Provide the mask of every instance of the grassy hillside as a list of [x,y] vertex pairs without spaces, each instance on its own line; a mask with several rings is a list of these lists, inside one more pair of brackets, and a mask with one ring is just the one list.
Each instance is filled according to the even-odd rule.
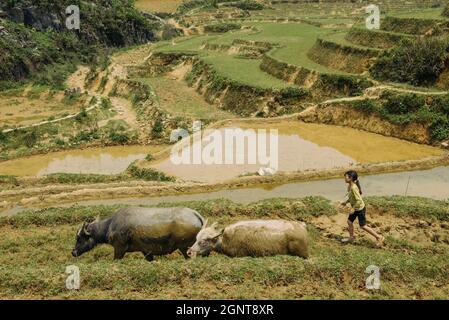
[[[112,247],[103,245],[78,258],[73,258],[70,253],[74,243],[74,235],[83,221],[93,219],[98,214],[105,217],[118,207],[74,207],[67,209],[48,209],[35,213],[26,213],[13,217],[0,219],[0,227],[3,236],[0,242],[0,278],[0,298],[37,298],[106,299],[110,298],[171,299],[187,298],[258,299],[313,299],[318,298],[337,299],[383,299],[387,298],[448,299],[449,289],[446,282],[448,269],[447,260],[448,246],[442,243],[422,242],[403,238],[399,240],[387,234],[387,248],[377,249],[368,238],[363,238],[353,245],[342,245],[328,234],[337,227],[342,229],[346,215],[336,212],[330,203],[322,198],[310,197],[301,199],[271,199],[243,206],[223,200],[181,203],[197,210],[204,216],[224,226],[240,219],[288,217],[309,222],[310,247],[311,257],[307,260],[295,257],[283,256],[260,258],[230,258],[216,253],[209,257],[186,261],[178,253],[158,258],[152,263],[147,262],[140,253],[128,254],[122,261],[112,261]],[[401,217],[406,217],[411,230],[419,223],[426,224],[428,220],[435,227],[448,221],[447,202],[416,198],[370,198],[369,221],[375,220],[376,229],[395,228],[404,223]],[[369,291],[365,287],[365,269],[372,264],[381,267],[381,289]],[[81,288],[77,291],[70,291],[65,288],[65,268],[70,265],[79,266],[81,274]],[[337,220],[324,228],[321,222]],[[173,206],[166,203],[161,206]]]

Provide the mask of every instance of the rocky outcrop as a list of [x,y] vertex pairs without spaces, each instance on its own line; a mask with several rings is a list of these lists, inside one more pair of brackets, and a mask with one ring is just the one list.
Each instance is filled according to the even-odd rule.
[[58,12],[50,12],[46,9],[35,6],[24,6],[26,7],[17,6],[6,10],[6,15],[12,21],[16,23],[24,24],[25,26],[33,28],[38,31],[45,31],[49,29],[59,31],[61,31],[63,27],[63,16]]

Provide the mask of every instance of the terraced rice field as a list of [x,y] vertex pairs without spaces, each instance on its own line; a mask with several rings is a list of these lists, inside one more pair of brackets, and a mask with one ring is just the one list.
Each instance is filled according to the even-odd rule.
[[142,78],[137,80],[151,86],[156,92],[159,105],[173,115],[178,116],[196,119],[218,120],[234,118],[234,114],[221,110],[214,105],[206,102],[200,94],[196,93],[194,89],[188,87],[182,83],[183,78],[175,78],[171,76],[160,77]]
[[0,93],[0,121],[2,125],[17,126],[23,126],[38,122],[44,121],[49,119],[61,117],[65,115],[71,114],[79,112],[81,107],[85,101],[85,97],[80,97],[74,101],[66,100],[62,91],[52,91],[44,87],[36,87],[34,88],[21,88],[17,90],[5,91]]
[[151,12],[175,12],[177,8],[182,2],[182,0],[136,0],[136,7],[140,9],[141,10]]
[[[434,156],[440,156],[444,153],[440,149],[428,146],[416,144],[359,130],[337,126],[305,123],[291,120],[277,121],[259,121],[255,120],[250,122],[237,120],[229,121],[216,131],[210,131],[206,130],[203,134],[204,137],[214,134],[213,142],[216,138],[215,133],[220,137],[226,137],[226,129],[240,129],[255,132],[262,130],[268,134],[270,129],[277,129],[276,150],[270,142],[267,148],[267,154],[273,162],[277,163],[279,171],[288,172],[330,169],[360,164],[384,163],[397,161],[416,160]],[[152,167],[173,176],[186,180],[209,182],[222,181],[257,172],[260,167],[271,166],[274,164],[250,163],[249,158],[251,151],[248,145],[244,145],[243,152],[245,156],[243,163],[231,165],[207,164],[174,164],[170,158],[155,163]],[[242,151],[236,151],[234,145],[228,146],[222,138],[220,154],[235,154]],[[179,155],[185,149],[195,150],[200,143],[196,142],[189,144],[180,141]],[[210,140],[206,139],[207,143],[202,144],[204,151]],[[272,158],[276,151],[276,158]]]
[[[0,126],[27,125],[78,111],[90,97],[98,108],[61,124],[0,135],[0,263],[0,299],[180,299],[317,299],[448,299],[449,212],[446,191],[448,167],[381,175],[375,173],[399,170],[418,170],[448,161],[443,142],[449,138],[447,105],[449,94],[442,89],[378,80],[369,68],[382,50],[394,47],[407,30],[410,39],[433,28],[417,31],[400,19],[391,27],[396,33],[365,30],[365,7],[369,1],[269,3],[261,10],[244,10],[211,2],[187,12],[176,12],[183,0],[135,0],[136,8],[149,13],[163,12],[161,29],[148,30],[165,40],[136,47],[119,49],[101,66],[80,66],[65,85],[71,90],[79,88],[88,94],[72,96],[37,85],[0,92]],[[71,254],[75,234],[83,222],[92,221],[97,215],[105,217],[124,205],[147,205],[188,206],[223,227],[240,220],[257,219],[290,219],[307,222],[310,242],[310,259],[288,256],[232,258],[213,253],[210,257],[185,261],[178,252],[147,262],[140,253],[130,253],[121,261],[112,261],[112,247],[103,244],[75,259]],[[258,177],[257,170],[270,164],[175,164],[167,156],[174,146],[169,143],[171,131],[190,126],[192,120],[202,120],[222,134],[227,129],[278,129],[278,175]],[[386,237],[385,247],[377,248],[370,236],[356,228],[357,242],[345,245],[340,242],[346,234],[348,208],[340,208],[332,201],[344,196],[346,187],[341,175],[349,168],[358,168],[367,206],[369,225]],[[448,20],[442,16],[443,6],[432,0],[372,0],[381,7],[382,17]],[[82,287],[76,291],[66,290],[64,268],[69,265],[80,266]],[[374,264],[381,268],[381,289],[373,291],[365,287],[366,267]],[[206,27],[216,23],[224,31],[228,23],[238,24],[242,27],[225,32],[208,32]],[[353,26],[364,29],[364,40],[346,37]],[[396,196],[392,194],[413,194],[432,198]],[[234,146],[225,146],[221,151],[235,153]],[[170,38],[175,26],[182,35]],[[231,193],[239,202],[229,201]],[[409,115],[408,103],[414,108]]]

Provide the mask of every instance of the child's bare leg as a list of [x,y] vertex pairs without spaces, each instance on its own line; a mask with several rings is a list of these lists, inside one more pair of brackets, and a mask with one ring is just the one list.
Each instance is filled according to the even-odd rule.
[[348,225],[348,231],[351,239],[355,238],[354,237],[354,229],[353,222],[349,220],[347,221]]
[[381,236],[374,231],[373,229],[366,225],[362,227],[360,227],[374,237],[378,242],[381,238],[382,240],[382,236]]

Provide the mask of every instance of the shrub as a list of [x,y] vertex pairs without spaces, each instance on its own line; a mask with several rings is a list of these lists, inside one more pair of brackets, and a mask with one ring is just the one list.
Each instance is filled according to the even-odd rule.
[[242,10],[260,10],[264,9],[264,5],[262,3],[252,0],[243,0],[245,1],[241,1],[230,4],[232,6],[238,8]]
[[155,121],[151,131],[151,134],[153,138],[158,138],[162,137],[162,136],[164,129],[163,123],[162,119],[158,118]]
[[1,128],[0,130],[0,144],[6,143],[8,140],[8,138],[6,134],[2,132]]
[[7,175],[0,175],[0,184],[8,184],[19,185],[19,183],[16,177],[15,176]]
[[25,132],[22,136],[22,145],[24,145],[28,147],[28,148],[32,148],[37,142],[38,138],[38,134],[37,134],[36,130],[32,130]]
[[185,1],[178,7],[177,11],[180,13],[186,13],[196,8],[205,7],[216,8],[219,1],[220,0],[191,0],[189,1]]
[[447,55],[447,41],[435,38],[421,38],[413,40],[402,40],[397,48],[384,52],[376,61],[373,65],[370,71],[374,77],[381,80],[385,80],[409,83],[413,85],[431,85],[436,81],[442,72],[445,66],[445,62]]
[[118,89],[117,82],[115,82],[112,87],[108,95],[108,96],[113,97],[118,95]]
[[104,75],[101,79],[98,89],[98,91],[103,92],[106,85],[109,79],[108,75],[106,75],[108,74]]
[[384,93],[381,98],[386,100],[383,105],[386,110],[391,114],[409,114],[415,112],[423,106],[425,105],[425,97],[413,94],[402,94],[388,93]]
[[[309,93],[308,89],[298,87],[289,87],[279,90],[281,91],[274,90],[275,96],[275,102],[279,103],[279,104],[288,108],[287,112],[296,112],[298,111],[296,107],[301,107],[301,101],[310,94]],[[260,113],[259,116],[263,115],[263,113]]]
[[59,146],[63,146],[65,145],[65,141],[59,138],[56,138],[54,141],[55,145]]
[[352,103],[353,107],[362,112],[367,113],[369,114],[377,111],[378,109],[377,103],[373,100],[367,99],[363,100],[355,101]]
[[98,100],[97,101],[97,97],[93,96],[90,101],[89,104],[91,106],[92,106],[96,104]]
[[48,86],[54,89],[59,90],[63,90],[65,86],[64,84],[66,80],[69,75],[76,71],[76,66],[70,62],[62,63],[50,65],[45,68],[40,72],[35,75],[34,80],[36,84],[44,86]]
[[443,16],[448,17],[449,17],[449,4],[447,5],[446,5],[442,13]]
[[[0,1],[2,9],[8,14],[18,17],[19,13],[23,15],[24,9],[32,5],[33,10],[39,18],[27,18],[24,23],[18,23],[12,22],[7,19],[2,19],[2,25],[6,30],[6,36],[0,36],[0,80],[16,80],[28,77],[36,71],[42,71],[34,77],[37,83],[56,87],[62,90],[68,68],[74,69],[79,63],[88,64],[99,62],[101,69],[107,65],[107,47],[117,47],[145,43],[154,39],[154,31],[158,31],[162,24],[148,19],[134,7],[134,1],[126,0],[101,1],[41,0],[37,1],[23,0],[8,0],[7,4],[3,5],[4,1]],[[67,31],[54,25],[54,17],[65,17],[65,10],[67,6],[73,4],[79,5],[82,14],[83,26],[78,32]]]
[[125,132],[121,132],[111,131],[109,134],[109,139],[113,142],[123,144],[125,144],[130,141],[130,139],[129,135]]
[[82,95],[79,91],[75,90],[66,90],[64,93],[64,97],[62,102],[65,104],[73,105],[74,104],[80,99]]
[[393,32],[406,34],[417,35],[423,35],[427,32],[432,30],[434,34],[440,34],[441,30],[440,26],[441,20],[418,18],[419,17],[414,18],[396,17],[388,16],[384,18],[383,17],[381,26],[383,30]]
[[99,137],[99,135],[97,131],[95,130],[91,131],[82,131],[78,133],[78,134],[71,138],[70,139],[71,142],[76,143],[92,141],[92,140],[100,138]]
[[45,176],[44,180],[41,182],[44,184],[65,184],[88,183],[99,183],[119,181],[123,180],[127,177],[124,175],[112,175],[90,174],[82,174],[60,173],[56,173],[54,174],[50,174]]
[[222,33],[228,32],[228,31],[232,30],[241,29],[241,25],[240,24],[232,23],[220,23],[216,24],[206,25],[204,28],[205,32]]
[[448,116],[444,115],[441,115],[436,117],[432,124],[431,123],[430,130],[432,139],[439,141],[449,139],[449,120]]
[[289,87],[281,89],[280,93],[280,97],[283,99],[289,99],[302,98],[308,95],[308,91],[306,89],[297,87]]
[[360,111],[369,114],[374,114],[386,120],[391,123],[398,125],[405,125],[411,123],[420,123],[428,125],[429,129],[429,134],[432,141],[439,141],[449,139],[449,116],[448,112],[449,106],[449,95],[435,96],[426,98],[422,95],[406,93],[407,94],[388,91],[383,93],[379,100],[363,100],[350,102],[350,106]]
[[110,100],[110,99],[102,97],[101,100],[101,108],[105,109],[109,109],[112,108],[112,104]]
[[372,82],[370,80],[351,75],[333,74],[321,74],[316,84],[319,89],[325,92],[331,92],[329,93],[340,92],[349,96],[357,96],[363,94],[363,91],[369,87],[372,86]]
[[76,115],[75,120],[79,122],[81,122],[86,119],[88,118],[88,114],[85,108],[83,107],[80,112]]
[[433,97],[433,99],[431,105],[431,109],[435,112],[441,113],[446,115],[449,116],[449,94],[447,94],[445,95],[437,96]]
[[128,169],[128,171],[132,177],[144,180],[151,181],[175,181],[175,178],[167,175],[164,173],[151,168],[140,168],[132,164]]
[[352,27],[348,33],[345,38],[349,41],[362,46],[372,47],[382,49],[387,49],[395,46],[403,39],[408,37],[407,35],[391,33],[389,33],[362,28]]

